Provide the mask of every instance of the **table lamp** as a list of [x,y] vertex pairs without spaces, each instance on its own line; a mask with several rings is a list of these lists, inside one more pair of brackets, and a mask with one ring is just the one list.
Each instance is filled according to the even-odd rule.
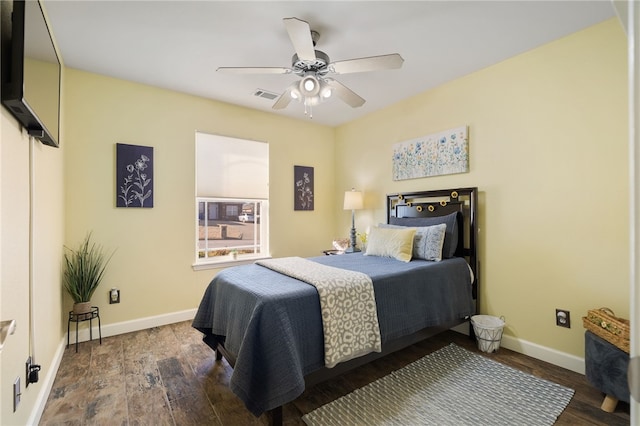
[[355,210],[362,209],[363,207],[363,196],[361,191],[357,191],[353,189],[345,192],[344,201],[344,210],[351,210],[352,214],[352,225],[350,233],[350,247],[344,252],[351,253],[359,251],[356,247],[356,240],[355,217]]

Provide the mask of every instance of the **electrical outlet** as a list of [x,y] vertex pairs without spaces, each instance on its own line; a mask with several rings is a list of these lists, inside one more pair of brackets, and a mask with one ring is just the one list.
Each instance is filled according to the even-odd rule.
[[570,313],[568,310],[556,309],[556,325],[562,327],[570,328]]
[[29,380],[31,369],[32,362],[32,358],[30,355],[27,359],[26,364],[26,369],[25,384],[25,388],[29,386],[30,380]]
[[13,385],[13,402],[14,400],[13,408],[13,412],[15,412],[20,402],[21,393],[20,384],[20,377],[17,377],[14,382]]
[[109,303],[111,304],[120,303],[120,290],[116,288],[112,288],[109,292]]

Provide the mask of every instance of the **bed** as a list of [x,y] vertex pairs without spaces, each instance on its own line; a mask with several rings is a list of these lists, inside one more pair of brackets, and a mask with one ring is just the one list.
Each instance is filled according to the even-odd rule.
[[[280,424],[282,420],[282,406],[296,399],[307,388],[465,322],[477,312],[479,275],[477,249],[477,188],[399,193],[386,195],[387,222],[371,228],[366,252],[293,260],[333,271],[337,268],[347,276],[360,274],[370,281],[375,294],[374,305],[379,326],[379,345],[367,353],[345,358],[329,369],[326,355],[329,351],[323,290],[268,265],[252,264],[229,268],[217,274],[206,289],[192,325],[204,334],[203,341],[216,351],[216,359],[225,358],[234,369],[229,387],[244,403],[248,410],[257,416],[269,411],[272,424]],[[411,233],[410,258],[393,248],[399,234],[406,241]],[[439,243],[441,251],[433,250]]]

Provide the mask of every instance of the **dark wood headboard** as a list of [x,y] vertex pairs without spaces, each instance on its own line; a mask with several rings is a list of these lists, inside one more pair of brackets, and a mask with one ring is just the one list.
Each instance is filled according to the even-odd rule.
[[466,258],[474,274],[473,295],[477,302],[479,275],[478,248],[477,249],[478,235],[477,214],[478,196],[476,187],[468,188],[411,192],[391,194],[386,195],[387,205],[387,223],[390,223],[391,218],[413,218],[442,216],[457,212],[458,229],[463,231],[458,233],[458,241],[455,256]]

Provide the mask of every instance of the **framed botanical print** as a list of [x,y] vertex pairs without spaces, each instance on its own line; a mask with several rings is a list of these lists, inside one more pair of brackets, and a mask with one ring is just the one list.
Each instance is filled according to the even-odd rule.
[[294,166],[294,210],[314,210],[314,168],[305,166]]
[[153,156],[153,147],[123,144],[119,143],[116,146],[116,187],[117,191],[116,202],[116,207],[128,207],[149,208],[153,207],[153,190],[153,171],[154,167]]

